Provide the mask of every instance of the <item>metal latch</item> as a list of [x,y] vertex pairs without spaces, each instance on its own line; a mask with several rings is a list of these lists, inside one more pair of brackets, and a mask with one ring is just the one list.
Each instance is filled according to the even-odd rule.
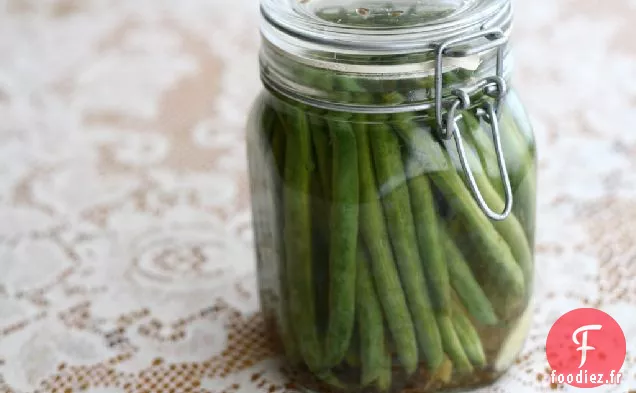
[[[499,124],[499,111],[501,103],[507,92],[507,86],[503,74],[503,63],[505,47],[508,39],[501,29],[487,29],[468,35],[448,40],[440,45],[437,50],[435,69],[435,113],[438,130],[440,137],[446,140],[454,138],[461,164],[471,192],[481,210],[492,220],[501,221],[508,217],[512,209],[513,199],[510,181],[501,144]],[[500,174],[504,188],[505,198],[504,210],[500,213],[495,212],[488,206],[481,193],[467,159],[462,137],[457,123],[461,118],[461,111],[469,110],[471,105],[470,96],[480,90],[489,97],[494,98],[495,103],[487,101],[481,106],[475,109],[477,118],[482,118],[491,125],[493,138]],[[463,57],[497,48],[496,69],[496,75],[483,79],[473,86],[454,90],[451,92],[454,98],[445,116],[443,112],[443,92],[442,65],[444,57]],[[480,38],[487,38],[485,43],[462,48],[457,46]]]

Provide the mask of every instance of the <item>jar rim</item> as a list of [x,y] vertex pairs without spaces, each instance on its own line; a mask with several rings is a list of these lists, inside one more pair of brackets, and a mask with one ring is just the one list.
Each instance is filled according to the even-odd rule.
[[[297,41],[312,45],[321,52],[368,54],[394,54],[431,51],[444,41],[476,31],[492,28],[497,28],[507,33],[510,28],[512,16],[512,8],[510,0],[454,0],[457,6],[430,18],[418,17],[411,23],[396,25],[404,13],[402,9],[411,3],[411,7],[427,2],[421,0],[404,4],[396,11],[390,11],[396,8],[382,8],[389,14],[385,15],[384,24],[372,21],[367,25],[359,25],[350,22],[342,23],[328,20],[318,15],[325,0],[261,0],[260,8],[262,17],[261,32],[267,41],[285,43],[292,47],[301,45]],[[374,9],[357,7],[356,0],[348,0],[348,5],[338,5],[336,9],[357,13],[372,13]],[[391,15],[395,15],[395,21],[391,20]]]

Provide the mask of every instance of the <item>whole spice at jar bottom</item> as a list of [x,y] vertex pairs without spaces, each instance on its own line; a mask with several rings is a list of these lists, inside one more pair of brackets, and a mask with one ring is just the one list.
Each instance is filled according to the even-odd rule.
[[[272,157],[272,164],[279,181],[273,191],[284,251],[278,262],[284,273],[279,276],[282,298],[278,332],[286,350],[305,370],[336,391],[390,391],[405,381],[418,381],[424,374],[430,386],[452,386],[493,379],[489,367],[501,342],[485,336],[513,324],[528,305],[532,270],[532,230],[529,222],[516,216],[534,214],[531,198],[518,198],[513,215],[501,223],[490,221],[477,206],[453,155],[451,147],[437,139],[428,119],[421,112],[386,115],[328,112],[273,95],[265,106],[261,131]],[[485,126],[467,116],[462,126],[468,148],[475,152],[470,161],[484,196],[497,208],[503,201],[497,179],[487,175],[493,152],[484,147]],[[531,150],[510,172],[515,198],[535,174]],[[518,129],[509,126],[503,132],[516,133],[516,141],[523,141]],[[365,90],[355,85],[359,100]],[[530,187],[522,192],[533,193]]]

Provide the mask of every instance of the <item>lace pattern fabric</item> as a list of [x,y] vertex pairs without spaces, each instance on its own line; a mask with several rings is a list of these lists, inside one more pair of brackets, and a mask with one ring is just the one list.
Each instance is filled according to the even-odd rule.
[[[155,392],[268,393],[296,391],[264,336],[264,322],[258,313],[243,130],[246,112],[260,88],[257,65],[257,6],[253,1],[167,0],[108,1],[96,0],[0,0],[0,393],[63,392]],[[622,383],[596,391],[625,392],[636,388],[636,304],[634,226],[636,215],[636,137],[629,130],[636,121],[636,50],[635,1],[599,3],[593,0],[518,0],[515,38],[517,65],[515,81],[534,121],[540,156],[535,317],[531,334],[517,363],[495,386],[482,392],[519,393],[570,389],[549,383],[543,344],[550,326],[564,311],[587,306],[600,307],[617,319],[626,333],[628,348]]]

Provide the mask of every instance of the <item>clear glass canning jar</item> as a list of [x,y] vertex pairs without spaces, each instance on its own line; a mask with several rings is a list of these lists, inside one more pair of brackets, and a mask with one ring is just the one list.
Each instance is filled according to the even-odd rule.
[[424,392],[473,387],[491,383],[511,365],[523,345],[531,319],[536,187],[535,145],[529,120],[510,83],[512,63],[508,45],[512,12],[509,0],[341,0],[262,0],[261,78],[265,88],[255,102],[248,123],[248,156],[261,304],[271,334],[297,382],[313,392],[329,391]]

